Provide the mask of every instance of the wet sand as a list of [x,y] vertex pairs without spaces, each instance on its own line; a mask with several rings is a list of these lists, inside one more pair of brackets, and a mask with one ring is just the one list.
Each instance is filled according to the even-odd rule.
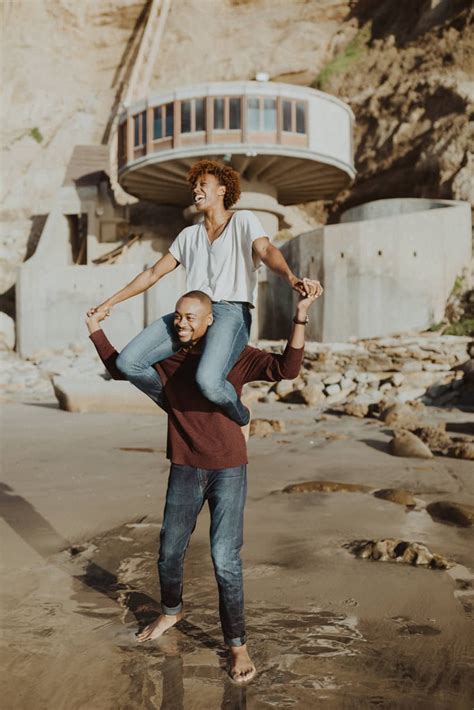
[[[474,702],[474,668],[472,612],[473,530],[435,522],[424,509],[412,510],[365,493],[281,493],[284,486],[306,480],[328,480],[364,484],[371,488],[406,487],[426,502],[443,498],[474,505],[473,462],[444,458],[424,460],[394,458],[387,453],[388,429],[375,421],[333,416],[318,422],[307,407],[256,404],[254,416],[284,419],[287,431],[250,442],[249,489],[243,554],[249,647],[260,674],[246,689],[234,686],[228,679],[217,610],[217,596],[208,546],[208,512],[203,510],[187,555],[185,574],[186,619],[159,641],[137,645],[135,631],[157,614],[159,596],[155,560],[168,467],[164,457],[165,425],[163,417],[64,413],[53,406],[9,404],[3,407],[3,441],[10,443],[3,457],[1,494],[2,584],[4,706],[12,710],[69,710],[241,708],[388,708],[471,709]],[[342,546],[352,540],[390,537],[419,541],[459,564],[448,571],[358,559]],[[433,414],[457,425],[474,421],[474,415],[454,411]]]

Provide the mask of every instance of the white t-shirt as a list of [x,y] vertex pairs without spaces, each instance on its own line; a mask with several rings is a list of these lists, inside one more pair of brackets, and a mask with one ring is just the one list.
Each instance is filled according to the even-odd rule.
[[259,264],[255,266],[252,251],[253,240],[267,236],[258,218],[250,210],[236,210],[221,235],[211,245],[203,222],[187,227],[181,231],[168,249],[174,258],[182,264],[186,271],[188,290],[200,290],[209,295],[213,301],[243,301],[255,306],[257,294],[257,271]]

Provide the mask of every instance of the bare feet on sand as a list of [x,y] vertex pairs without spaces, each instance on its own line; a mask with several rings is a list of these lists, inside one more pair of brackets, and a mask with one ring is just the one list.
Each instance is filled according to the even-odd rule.
[[229,648],[231,661],[231,666],[229,674],[231,678],[234,682],[239,684],[248,682],[253,679],[256,673],[255,667],[249,656],[246,645]]
[[145,627],[136,637],[139,642],[143,642],[161,637],[166,631],[172,627],[179,621],[184,618],[183,612],[176,615],[161,615],[153,622]]

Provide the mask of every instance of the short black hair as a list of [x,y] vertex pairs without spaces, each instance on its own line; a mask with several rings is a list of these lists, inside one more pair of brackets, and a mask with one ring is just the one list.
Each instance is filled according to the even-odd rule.
[[198,290],[192,290],[182,295],[178,300],[185,298],[192,298],[200,301],[203,305],[208,306],[209,310],[212,311],[212,301],[210,297],[205,292]]

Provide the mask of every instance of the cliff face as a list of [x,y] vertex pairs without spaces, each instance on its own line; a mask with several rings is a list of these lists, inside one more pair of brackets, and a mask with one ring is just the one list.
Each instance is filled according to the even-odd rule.
[[377,3],[362,0],[352,3],[349,22],[357,21],[357,32],[333,58],[318,76],[315,85],[349,102],[356,116],[355,157],[358,176],[353,186],[339,197],[329,209],[330,220],[334,221],[345,208],[374,199],[407,196],[466,200],[474,202],[473,162],[471,149],[474,137],[472,100],[474,96],[472,15],[471,3],[464,0],[411,2],[407,0],[395,3],[385,0]]

